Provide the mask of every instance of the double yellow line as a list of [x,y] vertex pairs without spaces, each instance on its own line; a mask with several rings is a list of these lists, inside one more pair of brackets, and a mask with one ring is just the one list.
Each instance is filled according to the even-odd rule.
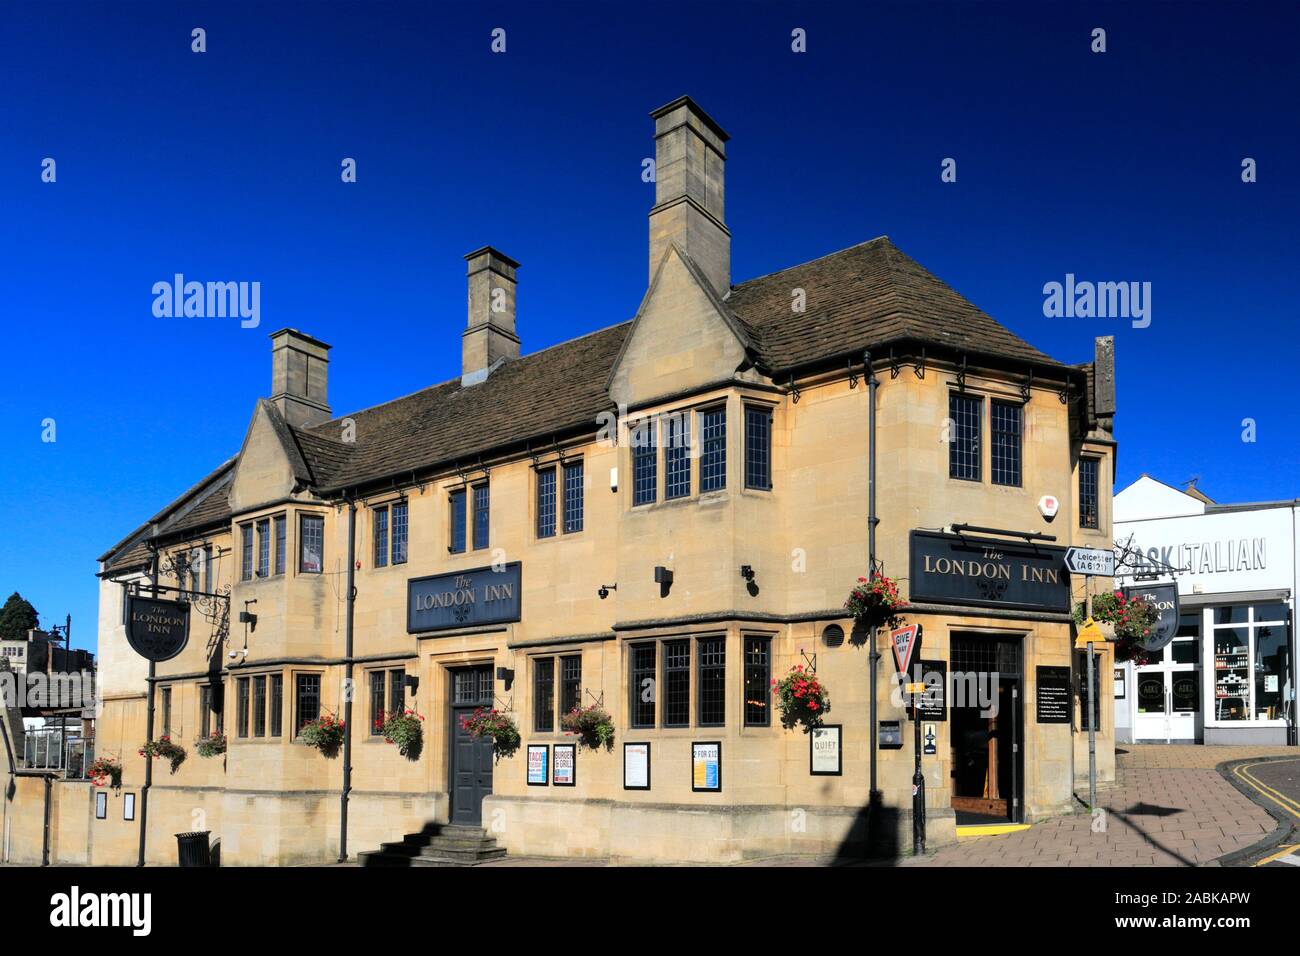
[[[1234,775],[1298,820],[1300,820],[1300,803],[1266,784],[1250,773],[1251,769],[1265,763],[1274,763],[1286,761],[1259,761],[1254,763],[1239,765],[1233,769]],[[1300,844],[1285,845],[1273,854],[1258,861],[1254,866],[1261,866],[1300,849]]]

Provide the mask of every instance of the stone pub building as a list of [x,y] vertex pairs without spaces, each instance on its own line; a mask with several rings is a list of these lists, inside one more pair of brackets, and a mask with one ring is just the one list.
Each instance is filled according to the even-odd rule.
[[[190,752],[174,773],[157,760],[147,798],[147,861],[175,862],[174,832],[209,829],[225,864],[288,864],[358,857],[433,823],[484,828],[484,844],[516,854],[642,862],[726,862],[791,853],[848,855],[909,845],[913,727],[897,692],[888,635],[856,629],[843,604],[869,562],[873,474],[876,562],[910,601],[904,619],[924,625],[920,657],[947,680],[923,710],[929,844],[951,842],[962,820],[1029,821],[1070,809],[1073,781],[1087,769],[1070,607],[1084,592],[1063,570],[1063,547],[1112,545],[1114,359],[1107,339],[1087,364],[1062,364],[1011,333],[882,236],[757,279],[734,280],[724,205],[727,133],[687,96],[654,111],[657,182],[649,229],[646,293],[628,322],[581,316],[592,332],[527,354],[528,310],[515,308],[526,268],[491,246],[468,254],[468,317],[459,333],[462,375],[375,407],[338,414],[329,404],[329,345],[291,328],[271,335],[271,397],[258,401],[239,452],[101,556],[99,642],[104,700],[96,753],[121,755],[126,777],[100,819],[89,793],[66,856],[98,864],[134,863],[140,844],[140,814],[125,820],[123,797],[142,798],[148,693],[155,695],[155,736],[167,732]],[[194,593],[189,645],[155,672],[125,642],[123,598],[158,575],[159,585]],[[796,665],[815,667],[832,700],[815,758],[810,734],[781,726],[769,685]],[[499,760],[458,721],[481,705],[509,712],[523,735],[519,751]],[[590,749],[560,729],[564,712],[596,702],[614,718],[613,747]],[[303,743],[297,729],[324,712],[343,714],[351,703],[350,745],[332,758]],[[423,746],[404,758],[376,732],[377,717],[401,707],[425,716]],[[220,727],[229,739],[225,757],[199,758],[192,742]],[[1100,728],[1102,775],[1113,772],[1109,681]],[[1039,713],[1038,683],[1048,681],[1066,703]],[[438,315],[450,348],[462,319]],[[871,647],[880,651],[872,726]],[[983,691],[957,699],[955,677]],[[1060,503],[1050,522],[1039,507],[1045,495]],[[869,812],[873,766],[880,798]]]

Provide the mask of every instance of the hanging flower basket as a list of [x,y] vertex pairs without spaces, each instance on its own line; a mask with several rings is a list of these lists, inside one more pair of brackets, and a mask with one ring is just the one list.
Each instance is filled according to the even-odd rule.
[[900,625],[899,612],[907,606],[900,598],[897,584],[893,579],[874,573],[871,578],[859,577],[858,582],[853,588],[844,606],[859,624],[871,629],[883,626],[896,627]]
[[103,787],[109,783],[114,790],[121,789],[123,772],[120,763],[109,757],[98,757],[91,763],[86,772],[93,785],[97,787]]
[[147,742],[139,751],[140,755],[150,759],[158,757],[168,760],[170,764],[170,771],[173,775],[187,756],[185,749],[172,741],[169,735],[163,735],[155,741]]
[[397,746],[400,754],[405,757],[418,753],[422,745],[423,717],[413,710],[408,709],[398,713],[393,713],[384,720],[381,730],[382,735],[386,741]]
[[[1092,617],[1097,623],[1113,625],[1115,632],[1115,640],[1113,646],[1114,658],[1117,663],[1131,661],[1139,665],[1147,663],[1147,653],[1140,642],[1149,636],[1158,619],[1159,613],[1155,607],[1138,598],[1129,598],[1119,591],[1099,593],[1093,597]],[[1086,620],[1086,603],[1080,602],[1075,606],[1073,616],[1076,623],[1082,625]]]
[[831,706],[828,693],[814,671],[797,664],[784,678],[772,680],[772,691],[777,699],[776,705],[780,712],[782,726],[788,730],[802,724],[806,733],[821,724],[825,713],[829,711]]
[[300,738],[307,744],[314,747],[324,755],[332,757],[337,753],[343,741],[346,728],[345,723],[334,714],[327,712],[316,719],[305,723],[299,733]]
[[227,750],[227,737],[221,733],[214,733],[208,736],[200,738],[195,742],[196,751],[200,757],[207,758],[223,755]]
[[604,748],[608,750],[613,749],[615,730],[612,718],[598,703],[585,708],[576,707],[561,718],[561,726],[565,733],[578,736],[584,744],[592,749]]
[[512,717],[493,708],[479,707],[470,715],[461,717],[461,725],[464,730],[476,738],[490,737],[493,741],[494,753],[497,760],[512,756],[520,746],[521,738],[517,724]]

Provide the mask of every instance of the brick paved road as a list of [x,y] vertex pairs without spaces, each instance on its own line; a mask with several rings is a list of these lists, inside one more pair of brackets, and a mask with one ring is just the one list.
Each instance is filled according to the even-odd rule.
[[1105,809],[1104,829],[1096,830],[1092,816],[1084,813],[1058,817],[1008,835],[968,839],[917,860],[904,861],[903,866],[1200,866],[1228,853],[1247,848],[1272,833],[1276,824],[1271,816],[1232,787],[1213,767],[1224,761],[1288,752],[1281,747],[1239,747],[1123,745],[1117,756],[1118,785],[1098,793],[1099,804]]

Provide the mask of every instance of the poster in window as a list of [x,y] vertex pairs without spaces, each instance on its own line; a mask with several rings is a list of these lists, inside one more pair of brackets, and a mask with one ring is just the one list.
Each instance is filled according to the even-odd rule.
[[546,786],[548,782],[549,766],[549,745],[527,745],[527,784],[531,786]]
[[810,774],[815,775],[842,775],[842,725],[825,725],[811,729],[809,734],[810,744]]
[[1124,668],[1114,668],[1113,672],[1114,680],[1114,695],[1115,699],[1126,699],[1126,673]]
[[651,790],[651,746],[649,742],[624,744],[624,790]]
[[126,793],[123,798],[123,804],[124,820],[131,821],[135,819],[135,794],[131,793]]
[[576,745],[570,744],[554,744],[552,785],[559,786],[575,786],[576,758]]
[[721,769],[720,760],[721,742],[692,742],[692,790],[696,792],[716,792],[721,790]]
[[96,819],[106,819],[107,811],[107,793],[103,791],[97,791],[96,794],[95,813]]

